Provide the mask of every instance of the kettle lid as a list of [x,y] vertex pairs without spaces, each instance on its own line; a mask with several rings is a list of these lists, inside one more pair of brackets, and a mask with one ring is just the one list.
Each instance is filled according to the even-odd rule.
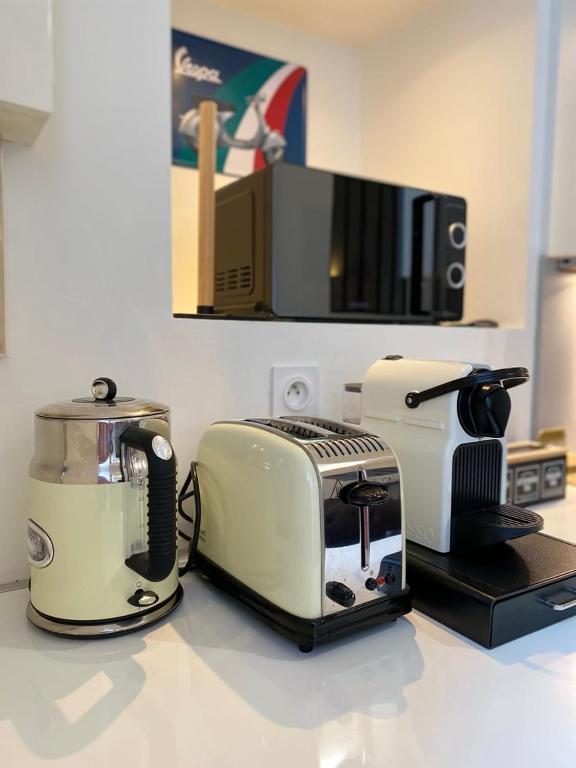
[[117,387],[114,381],[106,377],[99,377],[92,382],[92,396],[83,397],[52,403],[37,410],[35,415],[42,418],[61,419],[112,420],[130,418],[144,418],[164,414],[169,411],[168,406],[157,402],[125,396],[117,397]]

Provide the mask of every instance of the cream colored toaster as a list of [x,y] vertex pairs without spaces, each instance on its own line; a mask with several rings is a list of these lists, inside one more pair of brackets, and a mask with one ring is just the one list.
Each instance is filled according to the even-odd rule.
[[240,599],[267,622],[298,643],[301,650],[309,651],[317,644],[378,623],[394,620],[411,609],[405,581],[404,522],[400,473],[396,457],[383,440],[363,430],[317,417],[300,417],[215,423],[203,434],[197,453],[197,471],[201,509],[197,561],[210,579]]

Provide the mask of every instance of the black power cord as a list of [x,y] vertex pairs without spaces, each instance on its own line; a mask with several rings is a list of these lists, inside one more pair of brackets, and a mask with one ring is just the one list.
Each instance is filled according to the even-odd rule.
[[[179,577],[190,571],[194,570],[199,566],[195,563],[200,532],[201,516],[201,505],[200,494],[197,470],[197,462],[192,461],[188,475],[178,497],[178,511],[181,517],[189,523],[193,525],[193,534],[191,537],[178,528],[178,535],[185,540],[189,542],[188,558],[185,565],[179,569]],[[183,503],[190,498],[194,498],[195,506],[194,518],[192,518],[183,510]],[[191,484],[193,490],[189,490]]]

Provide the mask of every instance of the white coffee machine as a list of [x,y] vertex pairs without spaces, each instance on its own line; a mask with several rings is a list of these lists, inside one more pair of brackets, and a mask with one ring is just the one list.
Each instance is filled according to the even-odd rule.
[[465,362],[412,360],[394,354],[372,364],[361,384],[345,385],[345,408],[348,418],[386,440],[398,458],[404,492],[407,538],[407,579],[415,608],[489,649],[576,615],[576,545],[541,533],[543,518],[530,510],[505,504],[506,467],[504,435],[512,404],[507,390],[529,380],[528,370],[518,367],[495,370]]
[[406,532],[409,540],[442,553],[497,543],[538,531],[543,527],[542,517],[529,510],[505,504],[506,453],[503,439],[511,408],[509,388],[528,382],[529,374],[525,368],[490,369],[469,363],[407,359],[397,355],[391,355],[374,363],[365,375],[361,396],[361,425],[386,439],[397,455],[403,479],[406,514]]

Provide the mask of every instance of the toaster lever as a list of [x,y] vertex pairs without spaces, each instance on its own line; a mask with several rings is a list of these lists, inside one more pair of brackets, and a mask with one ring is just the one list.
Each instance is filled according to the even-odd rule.
[[366,475],[366,471],[362,469],[358,471],[359,478],[358,482],[349,483],[341,489],[339,496],[344,503],[360,507],[368,507],[379,506],[385,503],[389,500],[389,493],[385,486],[381,483],[368,481],[365,479]]
[[370,508],[367,506],[363,506],[360,512],[361,516],[360,520],[361,524],[361,569],[365,571],[369,570],[370,564],[370,525],[369,516]]
[[361,570],[366,571],[370,569],[370,507],[379,506],[389,501],[389,492],[384,484],[377,482],[368,481],[366,469],[360,468],[358,472],[358,480],[343,487],[340,492],[340,498],[344,503],[360,507]]
[[[366,502],[362,506],[360,512],[361,548],[361,571],[368,571],[370,566],[370,508]],[[358,487],[364,487],[367,482],[367,471],[361,467],[358,471]],[[356,495],[362,497],[368,495],[368,498],[373,495],[373,488],[371,493],[365,494],[359,493],[357,487]]]

